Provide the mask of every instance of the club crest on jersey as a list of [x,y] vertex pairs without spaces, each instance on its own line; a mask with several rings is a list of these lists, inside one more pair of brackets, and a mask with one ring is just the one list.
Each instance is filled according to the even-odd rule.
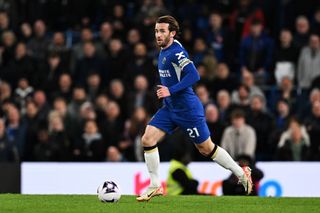
[[163,57],[162,62],[162,64],[165,64],[166,60],[166,57]]

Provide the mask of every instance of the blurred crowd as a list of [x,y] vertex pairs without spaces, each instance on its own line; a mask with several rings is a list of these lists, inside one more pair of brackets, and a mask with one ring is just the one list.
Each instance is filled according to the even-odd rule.
[[[201,77],[194,89],[204,106],[208,125],[214,142],[224,148],[236,159],[240,156],[246,155],[257,161],[320,161],[320,2],[315,0],[300,1],[296,0],[241,0],[237,1],[227,0],[139,0],[120,1],[106,0],[49,0],[19,1],[2,0],[0,7],[0,161],[116,161],[143,161],[143,152],[140,142],[145,127],[151,117],[162,104],[155,96],[156,86],[159,82],[157,67],[158,50],[154,41],[154,25],[158,16],[170,14],[177,18],[181,27],[179,40],[187,50]],[[168,136],[159,145],[161,161],[169,161],[173,155],[172,147],[176,140],[189,140],[178,130],[175,134]],[[198,161],[207,160],[195,151],[191,159]]]

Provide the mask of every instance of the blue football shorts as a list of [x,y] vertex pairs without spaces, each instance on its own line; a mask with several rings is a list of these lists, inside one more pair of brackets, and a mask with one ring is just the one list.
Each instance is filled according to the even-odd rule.
[[148,124],[155,127],[160,129],[169,134],[172,134],[177,127],[181,128],[194,143],[199,144],[207,140],[210,136],[210,132],[207,125],[204,114],[203,108],[199,109],[192,109],[187,111],[175,112],[169,110],[167,106],[163,106],[162,108],[157,111],[157,112],[152,118]]

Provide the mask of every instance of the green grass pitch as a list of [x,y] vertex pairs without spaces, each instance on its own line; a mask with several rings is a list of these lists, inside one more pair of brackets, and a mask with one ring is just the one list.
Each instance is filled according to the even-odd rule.
[[127,213],[136,212],[142,213],[149,212],[160,212],[164,213],[171,212],[191,212],[195,213],[202,212],[239,212],[246,213],[257,212],[261,213],[268,212],[276,213],[281,212],[300,212],[304,213],[315,212],[320,212],[320,198],[273,198],[229,196],[213,197],[215,196],[174,196],[154,197],[151,201],[142,203],[136,202],[134,196],[123,196],[118,203],[101,203],[96,196],[90,195],[30,195],[8,194],[0,194],[0,213],[13,212],[28,212],[32,213],[43,212],[75,212],[79,213],[86,212],[123,212]]

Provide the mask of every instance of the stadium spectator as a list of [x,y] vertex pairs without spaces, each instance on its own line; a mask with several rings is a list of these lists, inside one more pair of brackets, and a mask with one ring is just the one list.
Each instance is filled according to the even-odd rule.
[[27,22],[24,22],[20,25],[18,37],[21,42],[27,43],[31,40],[32,36],[32,29],[31,25]]
[[79,85],[85,85],[88,77],[90,73],[95,72],[99,74],[103,81],[103,83],[106,79],[107,75],[107,69],[102,59],[97,56],[96,52],[96,48],[92,42],[85,42],[83,45],[83,57],[76,62],[74,73],[75,83]]
[[158,17],[162,15],[169,14],[168,10],[164,4],[163,0],[152,1],[144,0],[141,5],[136,14],[134,22],[138,25],[138,26],[142,24],[143,26],[142,30],[143,28],[142,34],[146,37],[145,39],[150,42],[151,40],[152,42],[154,37],[153,32],[153,27],[155,22],[157,18]]
[[87,100],[87,95],[84,88],[79,86],[78,86],[73,89],[73,96],[71,101],[68,105],[68,112],[70,115],[72,119],[79,120],[80,118],[79,119],[80,108],[83,103]]
[[15,103],[17,103],[19,107],[20,111],[22,115],[25,114],[26,110],[26,101],[32,99],[33,91],[34,91],[33,87],[30,86],[28,80],[24,78],[18,80],[18,86],[15,90],[14,93],[14,97]]
[[105,110],[105,117],[103,120],[102,119],[98,125],[104,140],[106,141],[108,147],[109,146],[114,146],[118,147],[119,146],[119,142],[123,140],[123,136],[124,124],[123,120],[121,117],[121,111],[119,105],[114,101],[109,101],[109,102]]
[[128,25],[128,21],[131,21],[125,17],[125,10],[123,5],[118,3],[113,6],[113,8],[111,18],[110,18],[114,33],[115,36],[121,38],[122,40],[125,38],[126,32],[129,26]]
[[128,84],[127,88],[132,88],[134,84],[130,83],[135,81],[133,80],[139,75],[143,75],[148,78],[147,79],[149,84],[149,88],[153,88],[155,84],[156,78],[156,70],[151,60],[147,55],[147,49],[145,44],[143,43],[137,43],[134,47],[132,56],[130,56],[126,70],[126,74],[125,79]]
[[[0,53],[0,65],[4,67],[8,66],[10,60],[14,58],[16,46],[16,37],[13,31],[6,31],[2,33],[1,40],[2,50]],[[10,71],[11,70],[8,70],[9,74],[11,74]],[[11,78],[15,76],[10,76]],[[15,82],[11,82],[9,83],[13,83]]]
[[304,16],[299,16],[296,18],[295,29],[296,33],[295,31],[293,38],[294,45],[299,48],[300,51],[304,46],[308,45],[309,38],[310,34],[310,28],[308,19]]
[[256,155],[256,159],[257,161],[261,161],[272,160],[272,155],[269,144],[270,142],[270,133],[273,132],[274,128],[274,121],[272,115],[267,111],[266,110],[266,105],[265,100],[262,96],[258,95],[254,95],[251,99],[250,104],[250,110],[247,117],[247,123],[251,126],[252,126],[255,131],[257,138],[257,143],[255,155]]
[[207,42],[213,50],[215,56],[219,63],[220,62],[224,62],[229,64],[230,65],[235,63],[231,61],[233,57],[234,58],[235,40],[232,35],[227,28],[223,27],[223,17],[217,12],[212,12],[209,16],[209,28],[207,31],[206,39],[207,37]]
[[157,111],[158,105],[158,101],[155,96],[153,91],[148,90],[148,83],[149,83],[144,75],[139,75],[135,78],[134,83],[134,89],[133,91],[129,91],[128,98],[127,97],[128,102],[127,107],[128,105],[128,113],[129,115],[133,113],[134,112],[136,108],[143,107],[149,114],[153,114]]
[[252,73],[250,72],[245,71],[243,72],[242,73],[242,78],[241,80],[244,85],[248,88],[249,88],[250,92],[249,96],[250,98],[256,95],[258,95],[264,98],[265,100],[265,96],[263,92],[260,87],[258,87],[255,83],[255,79]]
[[110,62],[108,66],[109,69],[108,78],[109,81],[115,79],[123,79],[125,78],[125,74],[126,66],[128,61],[127,54],[124,48],[123,42],[118,38],[112,38],[109,44],[108,53],[108,58]]
[[49,138],[49,134],[47,128],[43,127],[41,127],[37,132],[37,141],[35,146],[34,147],[33,154],[36,161],[57,161],[57,148],[56,144],[54,144],[50,143]]
[[249,110],[250,98],[250,88],[243,84],[240,84],[237,90],[234,90],[231,97],[232,98],[232,102],[236,107],[241,108],[244,112],[248,112]]
[[73,154],[76,161],[103,161],[104,159],[105,152],[106,148],[105,144],[104,144],[102,136],[98,129],[96,122],[93,120],[87,120],[84,126],[83,133],[78,141],[74,144]]
[[232,112],[231,117],[232,125],[226,128],[223,134],[221,142],[221,147],[225,149],[230,155],[232,157],[235,159],[242,155],[247,155],[251,157],[251,159],[255,159],[256,141],[256,134],[253,128],[246,124],[244,111],[236,109]]
[[207,105],[211,103],[212,103],[214,102],[210,99],[210,95],[208,89],[205,87],[206,86],[205,85],[201,85],[201,84],[196,86],[195,91],[196,94],[199,98],[204,108],[206,108]]
[[197,83],[198,86],[198,84],[202,84],[204,85],[209,89],[212,84],[213,78],[212,80],[210,76],[208,75],[210,75],[207,70],[206,66],[202,63],[201,63],[196,66],[196,67],[200,77],[200,79]]
[[67,46],[64,33],[62,32],[55,32],[53,35],[53,37],[48,47],[48,53],[49,55],[53,53],[57,54],[59,55],[61,60],[61,64],[63,71],[69,71],[70,67],[71,51]]
[[220,145],[223,133],[226,127],[226,125],[221,121],[219,117],[219,113],[218,109],[215,104],[210,103],[206,106],[205,110],[205,114],[206,120],[209,130],[210,131],[212,140],[216,143],[214,144]]
[[243,38],[249,35],[251,25],[254,20],[259,20],[262,24],[264,21],[264,15],[262,10],[256,6],[252,0],[240,0],[237,5],[237,7],[231,14],[229,18],[229,22],[231,30],[235,32],[236,41],[238,42]]
[[311,26],[312,30],[310,30],[314,33],[318,34],[320,37],[320,7],[318,7],[315,12],[314,15],[314,19]]
[[6,131],[6,128],[4,119],[0,118],[0,162],[19,162],[20,158],[19,157],[18,148],[17,150],[16,144],[11,141],[9,141]]
[[309,136],[307,132],[305,127],[298,121],[294,119],[291,119],[289,125],[288,129],[282,134],[279,142],[277,148],[277,152],[275,158],[276,160],[287,161],[303,161],[309,160],[310,150],[310,145]]
[[64,125],[63,117],[56,111],[52,111],[49,115],[49,128],[48,126],[49,134],[49,143],[54,144],[57,148],[57,161],[70,161],[71,159],[71,145],[72,145],[67,135],[66,128]]
[[23,122],[26,126],[27,127],[26,132],[26,144],[25,149],[22,160],[29,161],[30,161],[34,160],[33,151],[33,149],[37,140],[37,132],[41,125],[45,125],[46,123],[39,118],[39,110],[36,104],[33,100],[28,100],[26,104],[26,110],[25,114],[22,118]]
[[169,169],[169,173],[167,179],[167,195],[186,195],[199,194],[197,189],[199,182],[195,179],[194,179],[191,172],[187,166],[191,162],[192,158],[192,152],[189,144],[182,143],[181,141],[176,141],[176,147],[174,148],[173,157],[170,162]]
[[192,52],[193,45],[194,41],[194,34],[190,26],[186,25],[182,30],[181,34],[181,38],[180,39],[181,43],[183,43],[184,47],[188,52]]
[[59,78],[63,71],[62,63],[61,61],[61,57],[56,53],[51,53],[46,59],[46,60],[41,63],[38,63],[38,71],[35,75],[34,79],[36,87],[45,91],[49,94],[52,90],[53,91],[57,90],[58,85],[57,83]]
[[317,101],[320,101],[320,89],[316,88],[315,88],[311,90],[308,101],[307,102],[302,104],[301,108],[298,109],[301,111],[298,111],[299,118],[303,119],[302,120],[311,115],[312,113],[313,104]]
[[32,59],[27,55],[27,51],[25,43],[20,42],[16,45],[15,49],[14,56],[10,59],[6,68],[5,69],[5,73],[9,74],[8,75],[9,80],[13,86],[13,87],[17,86],[16,81],[16,80],[21,78],[25,78],[29,81],[31,85],[35,86],[34,84],[36,69]]
[[210,92],[211,97],[213,97],[215,98],[217,94],[220,90],[226,90],[230,93],[238,87],[239,82],[232,73],[231,74],[228,65],[224,63],[219,63],[217,67],[216,74],[216,75],[212,82],[208,87]]
[[73,88],[72,87],[73,82],[71,77],[70,74],[66,73],[62,73],[59,77],[58,83],[58,87],[56,90],[52,91],[51,92],[50,96],[51,100],[52,100],[57,97],[61,97],[65,99],[67,102],[68,103],[71,101],[72,97]]
[[312,114],[305,118],[304,123],[307,129],[308,133],[310,137],[311,147],[310,145],[311,156],[310,160],[320,160],[320,145],[319,141],[320,133],[320,102],[319,100],[312,102]]
[[7,82],[3,81],[0,81],[0,105],[1,105],[6,101],[13,101],[12,98],[12,90],[10,86]]
[[242,72],[249,72],[253,73],[255,78],[258,85],[263,85],[267,83],[269,79],[272,59],[273,43],[272,39],[267,36],[263,31],[263,25],[261,21],[257,20],[253,20],[250,26],[250,34],[242,39],[240,47],[240,64]]
[[114,146],[110,146],[110,148],[109,146],[106,152],[106,161],[111,162],[122,162],[126,161],[126,160],[118,149],[118,148]]
[[125,124],[124,135],[124,140],[120,141],[119,146],[120,149],[126,159],[130,161],[143,161],[143,148],[140,144],[140,141],[143,134],[146,126],[150,118],[145,109],[146,108],[140,107],[136,107],[132,113],[132,115],[129,120],[127,120]]
[[10,19],[7,12],[5,11],[1,11],[0,14],[0,37],[2,36],[3,32],[4,32],[10,29]]
[[121,115],[120,115],[123,120],[127,118],[128,118],[128,114],[127,109],[128,106],[126,100],[127,102],[127,96],[124,85],[122,81],[118,79],[115,79],[110,82],[109,95],[109,97],[116,102],[119,106],[121,111]]
[[286,100],[280,99],[277,103],[277,108],[275,120],[276,122],[276,129],[282,131],[287,128],[288,123],[290,115],[291,115],[291,109],[289,104]]
[[105,109],[107,108],[109,101],[110,101],[108,96],[105,94],[99,94],[96,98],[94,102],[95,111],[97,116],[97,123],[100,124],[100,122],[104,120],[105,114]]
[[138,28],[132,28],[128,31],[126,40],[128,52],[129,54],[133,54],[135,45],[142,42],[141,34]]
[[49,113],[50,109],[51,108],[49,103],[48,103],[46,94],[41,90],[36,90],[33,94],[33,99],[37,106],[39,110],[39,115],[40,119],[45,120],[46,120],[47,117]]
[[93,34],[91,29],[89,28],[85,28],[81,29],[81,40],[77,43],[73,45],[72,50],[72,63],[71,65],[73,69],[76,62],[77,61],[84,57],[84,47],[83,47],[85,43],[90,42],[92,43],[93,41]]
[[279,43],[276,47],[274,51],[274,66],[275,68],[274,73],[276,81],[278,85],[280,84],[283,77],[287,77],[291,80],[295,80],[295,72],[298,59],[299,55],[299,49],[293,44],[293,40],[291,31],[288,29],[282,29],[280,33],[279,39]]
[[14,105],[10,105],[7,109],[6,114],[7,112],[7,119],[6,130],[7,136],[9,141],[17,146],[18,152],[21,158],[25,157],[23,155],[25,151],[26,134],[26,130],[27,128],[26,124],[22,122],[21,116],[18,110]]
[[314,34],[313,33],[310,37],[309,41],[309,45],[303,48],[301,51],[298,63],[297,76],[298,86],[302,89],[306,90],[310,88],[313,80],[320,75],[319,69],[320,65],[320,39],[318,35]]
[[233,108],[232,104],[231,103],[231,98],[229,92],[225,90],[220,90],[217,95],[217,105],[219,112],[219,116],[220,120],[224,122],[226,124],[230,124],[230,114]]
[[52,105],[53,105],[53,111],[54,111],[59,114],[60,117],[62,118],[63,122],[64,129],[66,133],[69,140],[72,144],[76,139],[79,134],[81,134],[77,131],[79,131],[77,123],[71,116],[68,112],[67,107],[67,103],[65,99],[61,97],[56,97],[58,98],[55,98]]
[[48,48],[50,42],[48,38],[46,36],[46,25],[44,21],[40,19],[36,21],[35,21],[34,25],[33,29],[34,28],[33,32],[34,32],[33,36],[27,44],[28,53],[29,53],[31,57],[35,59],[37,62],[41,62],[41,60],[44,60],[47,54]]
[[196,66],[200,64],[201,62],[206,68],[207,72],[206,76],[210,79],[212,79],[214,78],[216,74],[217,60],[212,50],[209,49],[204,39],[202,38],[196,38],[194,42],[193,51],[192,57],[191,57],[193,61]]
[[281,99],[286,100],[289,105],[289,106],[293,113],[296,113],[297,101],[297,93],[293,85],[293,81],[290,77],[286,76],[283,76],[279,84],[275,87],[271,89],[268,95],[268,107],[272,113],[276,111],[277,102]]
[[109,22],[103,22],[100,27],[99,37],[95,43],[98,57],[105,59],[107,56],[107,51],[108,47],[113,35],[113,27],[111,23]]
[[89,73],[87,80],[86,87],[88,99],[89,101],[94,102],[94,101],[98,95],[102,92],[102,85],[101,78],[99,74],[95,72],[91,72],[93,73]]

